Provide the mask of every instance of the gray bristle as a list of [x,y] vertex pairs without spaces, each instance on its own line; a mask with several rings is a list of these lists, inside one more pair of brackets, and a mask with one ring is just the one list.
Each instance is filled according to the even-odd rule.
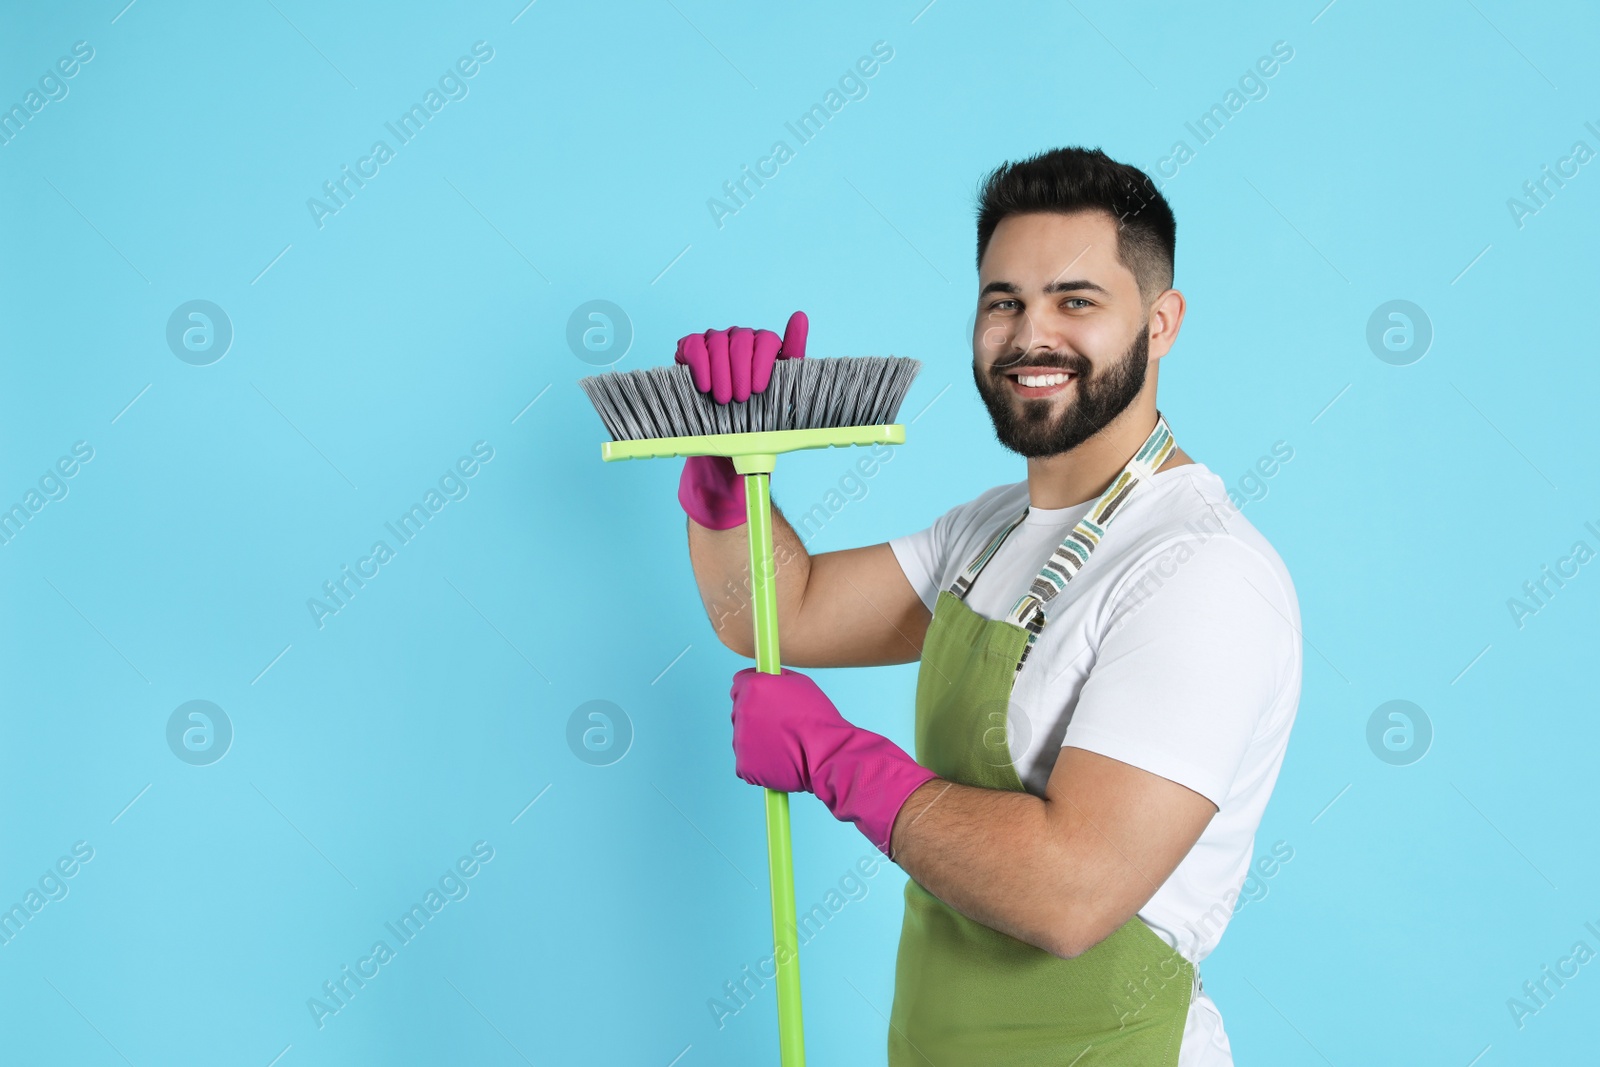
[[580,384],[615,441],[810,428],[892,424],[922,362],[911,357],[866,357],[777,359],[768,387],[745,401],[721,404],[695,387],[689,366],[677,363],[625,372],[612,372],[578,379]]

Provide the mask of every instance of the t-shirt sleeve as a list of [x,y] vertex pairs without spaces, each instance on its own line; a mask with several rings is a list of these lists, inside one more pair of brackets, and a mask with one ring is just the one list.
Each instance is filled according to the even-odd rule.
[[1015,484],[992,487],[975,498],[951,508],[939,517],[927,528],[891,539],[888,543],[908,580],[931,612],[935,607],[942,577],[953,553],[976,524],[982,522],[1007,492],[1016,490]]
[[931,526],[918,531],[893,538],[888,542],[906,577],[930,612],[935,608],[943,562],[948,556],[952,528],[961,506],[942,514]]
[[1095,661],[1084,683],[1062,743],[1097,752],[1187,786],[1221,807],[1258,729],[1278,698],[1280,682],[1289,674],[1300,638],[1291,621],[1294,611],[1274,570],[1256,550],[1230,537],[1218,536],[1204,541],[1184,540],[1155,551],[1127,577]]

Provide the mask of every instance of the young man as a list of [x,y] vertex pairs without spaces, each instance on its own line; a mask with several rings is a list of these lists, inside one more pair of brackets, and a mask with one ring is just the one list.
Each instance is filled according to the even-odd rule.
[[[1141,1067],[1223,1067],[1233,1062],[1219,1011],[1202,989],[1197,964],[1216,947],[1251,865],[1255,832],[1276,780],[1298,704],[1302,663],[1297,597],[1281,557],[1230,501],[1221,479],[1182,450],[1156,402],[1158,362],[1176,342],[1186,302],[1172,286],[1175,220],[1149,177],[1096,151],[1066,147],[996,169],[984,184],[978,218],[978,299],[973,341],[973,377],[1002,445],[1026,458],[1026,477],[951,508],[928,528],[876,545],[809,556],[780,511],[773,513],[783,657],[794,666],[861,666],[918,660],[913,757],[885,737],[850,725],[805,674],[738,671],[731,692],[736,771],[743,780],[783,791],[813,791],[837,818],[852,822],[908,873],[888,1047],[891,1067],[1137,1064]],[[752,656],[742,482],[726,459],[687,460],[679,490],[701,595],[728,648]],[[768,385],[773,359],[803,357],[806,318],[797,312],[784,336],[738,328],[684,337],[676,356],[719,403],[745,399]]]

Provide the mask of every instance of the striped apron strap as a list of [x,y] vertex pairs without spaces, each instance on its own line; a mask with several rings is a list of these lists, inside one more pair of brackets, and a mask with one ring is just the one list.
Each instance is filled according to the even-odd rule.
[[1166,419],[1157,411],[1157,424],[1142,446],[1082,519],[1072,528],[1034,579],[1028,591],[1021,596],[1005,619],[1028,630],[1028,639],[1015,669],[1020,671],[1046,622],[1048,605],[1083,567],[1113,520],[1136,490],[1148,481],[1160,466],[1177,448]]
[[1030,509],[1026,504],[1021,513],[1007,525],[1000,529],[968,564],[965,569],[949,586],[949,591],[959,599],[964,600],[978,574],[997,550],[1007,536],[1028,514]]

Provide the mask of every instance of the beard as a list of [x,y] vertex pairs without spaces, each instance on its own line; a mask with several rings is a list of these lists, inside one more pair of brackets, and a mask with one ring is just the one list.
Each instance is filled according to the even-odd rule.
[[[975,358],[973,365],[974,381],[991,417],[998,440],[1004,447],[1025,457],[1036,458],[1067,452],[1102,430],[1134,401],[1144,384],[1148,367],[1148,321],[1137,331],[1135,339],[1121,358],[1094,374],[1087,358],[1070,353],[1045,353],[1012,362],[998,361],[986,370]],[[1076,392],[1058,416],[1052,417],[1057,397],[1018,398],[1003,372],[1034,367],[1060,367],[1076,375],[1069,387]]]

